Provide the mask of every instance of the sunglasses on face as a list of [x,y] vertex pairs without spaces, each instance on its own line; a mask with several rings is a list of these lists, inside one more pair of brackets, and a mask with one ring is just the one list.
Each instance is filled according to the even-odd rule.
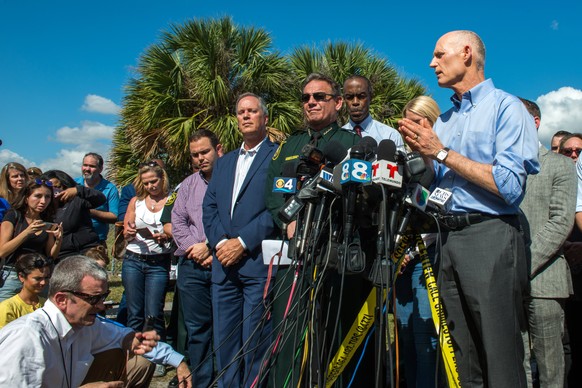
[[[317,102],[326,101],[326,102],[330,100],[332,98],[336,95],[323,92],[316,92],[316,93],[309,94],[311,93],[306,93],[302,94],[301,99],[302,102],[305,103],[309,102],[309,101],[312,95],[313,99]],[[330,97],[329,99],[326,97]]]
[[582,148],[578,148],[574,147],[575,148],[566,148],[562,149],[560,153],[566,156],[570,157],[574,152],[579,156],[582,151]]
[[151,161],[147,162],[144,162],[139,164],[139,168],[146,167],[146,166],[151,167],[160,167],[158,163],[155,161]]
[[49,180],[45,180],[39,179],[38,178],[34,180],[35,184],[40,185],[45,185],[49,187],[53,187],[53,183]]
[[359,101],[367,98],[367,93],[363,92],[362,93],[354,94],[344,94],[344,97],[345,99],[350,101],[357,97]]
[[65,292],[70,293],[79,298],[83,300],[89,304],[93,306],[97,305],[97,304],[105,301],[109,295],[111,291],[107,290],[105,293],[96,295],[92,295],[76,291],[68,290],[62,290],[62,292]]

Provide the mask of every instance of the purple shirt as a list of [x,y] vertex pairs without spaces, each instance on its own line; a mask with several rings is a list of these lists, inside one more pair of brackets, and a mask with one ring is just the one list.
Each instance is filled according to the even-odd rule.
[[206,237],[204,230],[202,220],[202,203],[208,186],[208,182],[204,178],[201,173],[194,173],[185,179],[181,184],[172,211],[171,217],[173,238],[177,246],[174,256],[184,256],[187,248],[197,243],[206,242]]

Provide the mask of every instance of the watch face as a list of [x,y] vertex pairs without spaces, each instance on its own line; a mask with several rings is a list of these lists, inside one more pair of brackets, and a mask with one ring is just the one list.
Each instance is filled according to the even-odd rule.
[[447,157],[448,153],[445,149],[441,150],[437,153],[437,160],[438,160],[442,162]]

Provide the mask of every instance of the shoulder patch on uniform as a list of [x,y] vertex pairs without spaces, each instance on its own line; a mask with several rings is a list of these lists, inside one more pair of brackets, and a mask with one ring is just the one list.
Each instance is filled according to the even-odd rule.
[[299,158],[299,155],[291,155],[293,156],[289,156],[285,158],[285,162],[286,161],[297,159]]
[[165,206],[172,206],[175,201],[177,197],[177,191],[175,191],[171,193],[171,194],[168,198],[166,202]]

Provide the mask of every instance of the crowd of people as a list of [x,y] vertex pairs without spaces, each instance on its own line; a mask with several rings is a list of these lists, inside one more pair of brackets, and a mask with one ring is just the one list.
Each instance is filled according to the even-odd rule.
[[[440,348],[442,333],[435,324],[418,245],[407,251],[393,288],[403,382],[408,387],[574,387],[580,384],[582,339],[577,331],[582,319],[582,134],[560,131],[553,136],[550,151],[539,142],[537,132],[542,116],[538,105],[498,89],[485,76],[485,45],[472,31],[453,31],[442,36],[436,44],[431,62],[439,86],[453,90],[452,107],[442,114],[435,100],[421,95],[406,104],[396,130],[374,119],[370,113],[373,85],[364,75],[349,76],[341,86],[327,75],[312,73],[302,83],[301,98],[306,126],[278,145],[269,139],[267,102],[254,93],[242,93],[236,101],[236,117],[243,142],[239,148],[225,154],[217,136],[207,129],[197,129],[188,140],[193,173],[181,182],[170,182],[162,160],[156,159],[140,163],[135,182],[120,189],[103,177],[104,160],[94,152],[84,155],[79,179],[58,170],[43,171],[14,162],[5,165],[0,174],[0,256],[2,260],[0,290],[0,358],[4,365],[0,386],[104,386],[148,386],[153,375],[163,375],[168,364],[178,369],[172,386],[264,387],[306,386],[322,379],[305,376],[326,373],[328,365],[319,365],[301,352],[313,322],[290,330],[290,316],[300,323],[307,312],[292,308],[297,278],[297,266],[269,265],[261,244],[270,239],[294,240],[301,227],[294,221],[283,223],[279,215],[287,197],[273,189],[275,179],[288,176],[287,164],[302,157],[306,146],[323,150],[329,143],[350,148],[369,135],[378,143],[388,139],[401,151],[418,153],[434,176],[430,189],[439,188],[452,192],[450,210],[437,216],[443,232],[422,234],[435,273],[454,352],[454,380],[444,374]],[[332,270],[325,281],[320,317],[338,317],[331,331],[316,345],[336,351],[373,287],[368,276],[346,276]],[[334,386],[387,386],[389,380],[375,378],[378,366],[391,371],[395,364],[368,349],[349,362]],[[124,292],[116,322],[104,317],[109,293],[107,236],[116,222],[123,241],[122,279]],[[183,356],[166,343],[165,302],[172,260],[177,260],[176,301],[186,333]],[[362,217],[357,239],[367,257],[377,257],[378,226]],[[342,127],[337,118],[345,104],[350,120]],[[296,298],[314,298],[307,291]]]

